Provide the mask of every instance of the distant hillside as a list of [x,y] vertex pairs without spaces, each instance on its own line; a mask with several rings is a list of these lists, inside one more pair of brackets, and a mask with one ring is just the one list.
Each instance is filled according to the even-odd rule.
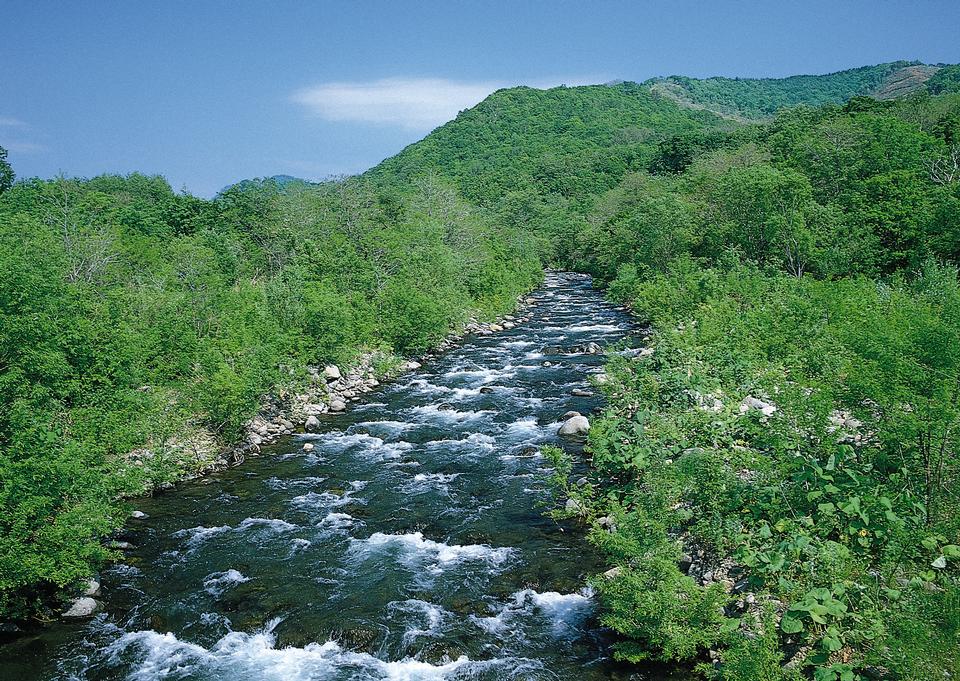
[[645,168],[660,141],[678,133],[736,126],[709,112],[686,108],[669,99],[653,95],[648,89],[635,83],[566,87],[543,90],[522,87],[500,90],[419,141],[370,171],[371,176],[402,181],[432,167],[453,180],[469,198],[484,204],[500,200],[508,191],[528,189],[540,194],[552,194],[574,199],[614,186],[627,171]]
[[246,188],[252,185],[274,184],[281,192],[293,186],[308,186],[316,184],[316,183],[289,175],[280,174],[264,178],[248,179],[242,180],[236,183],[225,186],[219,193],[223,193],[232,188]]
[[815,106],[829,103],[840,104],[855,96],[871,96],[881,99],[893,99],[921,89],[942,67],[915,62],[899,61],[845,70],[823,75],[801,75],[784,78],[765,78],[761,79],[716,77],[704,79],[696,79],[683,76],[673,76],[648,80],[644,84],[653,91],[691,108],[705,109],[736,118],[761,119],[770,117],[780,108],[804,104]]

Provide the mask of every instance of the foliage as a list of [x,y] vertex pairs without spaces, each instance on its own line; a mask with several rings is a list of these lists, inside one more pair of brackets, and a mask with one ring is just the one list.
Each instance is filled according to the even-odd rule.
[[677,76],[646,81],[654,90],[664,92],[679,100],[725,114],[756,118],[770,117],[779,110],[803,104],[814,106],[826,104],[841,104],[858,95],[873,95],[901,71],[918,63],[900,61],[846,70],[824,75],[801,75],[784,78],[728,78],[718,77],[699,79]]
[[209,431],[223,444],[235,441],[267,392],[306,376],[306,364],[349,361],[364,347],[377,346],[403,353],[426,350],[471,314],[489,316],[506,311],[541,275],[533,240],[506,227],[495,227],[485,213],[464,203],[454,190],[436,180],[393,189],[355,180],[316,186],[255,180],[231,186],[211,201],[173,192],[164,179],[135,174],[79,180],[62,178],[17,182],[0,199],[0,612],[20,617],[34,612],[54,588],[75,586],[110,554],[101,541],[122,519],[118,498],[189,472],[192,461],[176,457],[175,449]]
[[7,160],[8,153],[6,149],[0,146],[0,194],[1,194],[12,186],[15,176],[12,168]]

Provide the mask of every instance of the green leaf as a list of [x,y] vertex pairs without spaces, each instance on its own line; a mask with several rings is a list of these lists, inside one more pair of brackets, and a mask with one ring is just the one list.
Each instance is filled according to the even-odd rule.
[[804,628],[801,620],[792,617],[788,614],[786,614],[781,618],[780,626],[783,632],[787,634],[792,634],[801,632]]

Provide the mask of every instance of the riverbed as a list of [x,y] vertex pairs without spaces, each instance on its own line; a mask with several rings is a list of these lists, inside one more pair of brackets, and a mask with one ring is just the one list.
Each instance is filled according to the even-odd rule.
[[[3,679],[143,680],[176,679],[230,680],[517,679],[664,679],[663,673],[613,662],[610,635],[602,628],[586,578],[605,568],[575,525],[554,522],[543,514],[555,502],[545,480],[549,472],[539,447],[562,440],[556,435],[564,413],[572,409],[588,415],[603,404],[589,379],[602,370],[603,356],[581,351],[587,343],[630,343],[635,330],[629,316],[606,302],[585,277],[552,273],[533,297],[527,320],[501,333],[466,338],[461,346],[365,396],[345,414],[323,416],[321,432],[282,440],[240,466],[137,504],[147,517],[130,521],[122,538],[133,545],[126,558],[101,574],[103,612],[90,622],[56,624],[0,648]],[[564,438],[561,444],[579,453],[583,438]],[[572,396],[574,390],[594,392],[588,396]]]

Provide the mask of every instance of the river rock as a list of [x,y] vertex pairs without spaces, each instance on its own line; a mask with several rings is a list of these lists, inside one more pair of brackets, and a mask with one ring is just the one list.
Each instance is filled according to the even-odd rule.
[[94,597],[100,595],[101,589],[100,582],[92,578],[87,581],[87,583],[81,595],[88,597]]
[[345,411],[346,407],[346,403],[341,399],[335,399],[330,402],[329,408],[331,412],[341,412]]
[[484,386],[479,389],[479,393],[484,394],[489,394],[494,392],[494,388],[489,386]]
[[747,395],[742,401],[739,409],[740,413],[745,413],[752,409],[759,410],[765,416],[770,416],[777,411],[777,407],[771,403],[766,402],[755,397]]
[[139,510],[134,510],[131,514],[132,518],[141,520],[149,517],[147,514]]
[[403,367],[407,370],[415,370],[421,368],[421,363],[414,361],[407,361]]
[[339,368],[335,365],[327,365],[323,371],[323,375],[325,379],[329,382],[337,380],[341,378],[341,373]]
[[571,395],[581,397],[589,397],[593,395],[591,391],[584,389],[576,388],[571,391]]
[[248,443],[252,445],[258,445],[262,444],[263,440],[262,436],[257,433],[250,433],[247,438]]
[[608,570],[603,573],[604,578],[610,580],[614,579],[621,574],[622,570],[618,565]]
[[601,346],[594,342],[590,342],[585,345],[583,349],[585,353],[592,354],[601,354],[603,351]]
[[581,502],[574,499],[567,499],[565,506],[565,510],[568,512],[580,514],[584,512],[584,508]]
[[304,452],[311,452],[314,450],[315,446],[314,444],[308,442],[303,445],[302,448]]
[[72,618],[87,618],[92,616],[97,610],[99,606],[98,602],[91,597],[84,596],[73,600],[69,608],[63,613],[63,617]]
[[320,421],[316,416],[312,415],[305,420],[304,429],[308,432],[314,432],[318,431],[320,427]]
[[589,432],[590,426],[588,419],[578,414],[567,419],[559,429],[558,434],[563,436],[568,435],[572,435],[585,434]]

